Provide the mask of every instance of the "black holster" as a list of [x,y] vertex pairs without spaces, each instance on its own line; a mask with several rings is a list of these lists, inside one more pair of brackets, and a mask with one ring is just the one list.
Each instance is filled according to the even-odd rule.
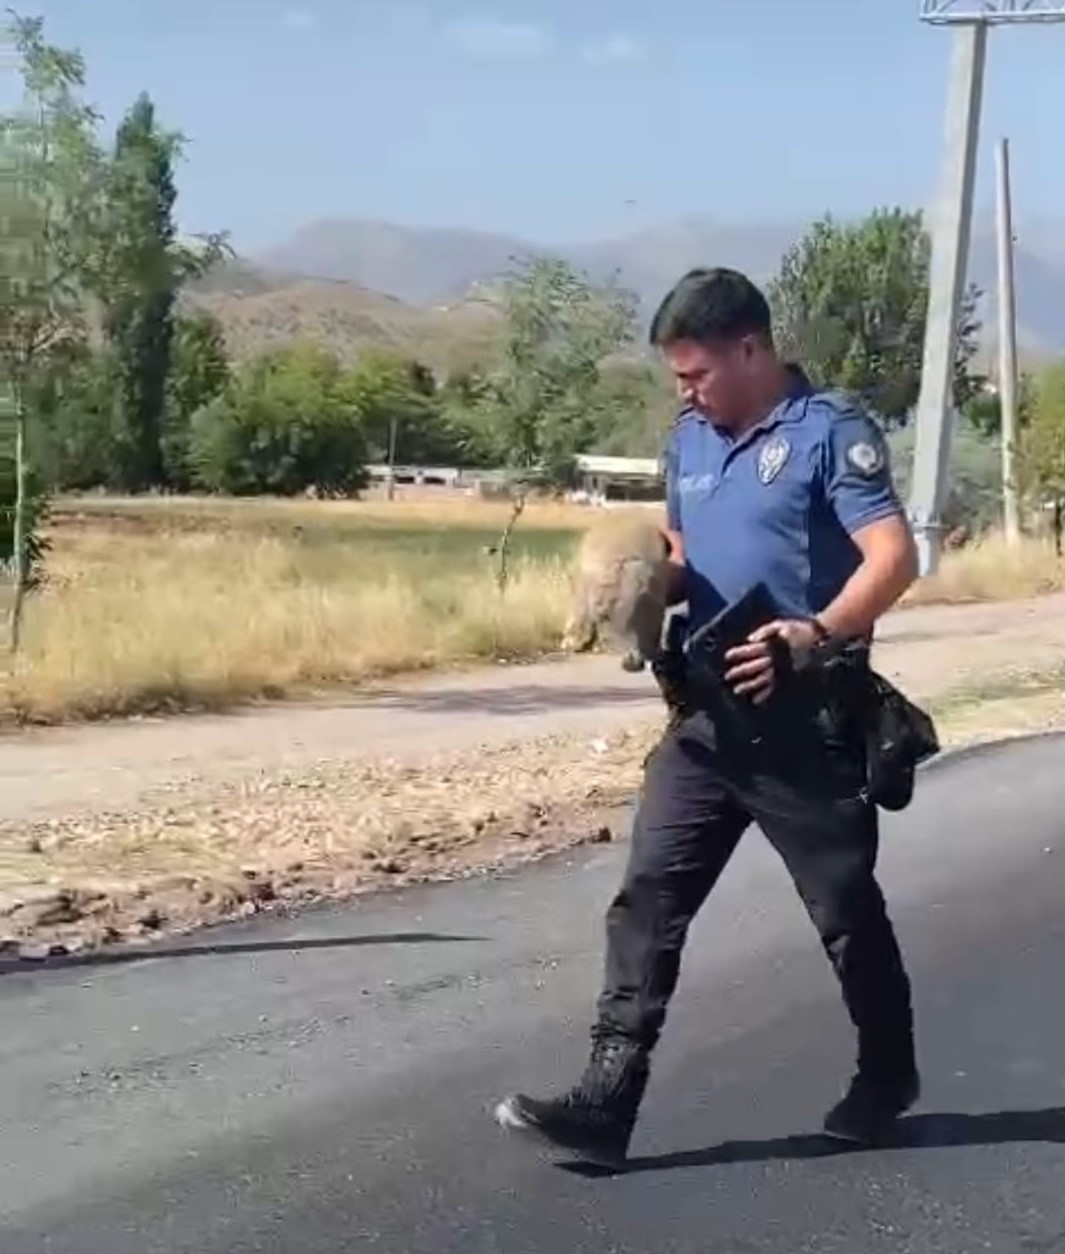
[[667,707],[671,724],[682,721],[694,712],[687,682],[687,670],[683,647],[688,627],[687,616],[675,611],[668,619],[663,646],[651,661],[650,668]]
[[940,751],[938,735],[931,715],[908,699],[869,664],[868,645],[846,646],[821,666],[825,685],[827,713],[830,720],[839,720],[850,735],[860,738],[864,749],[867,789],[870,800],[886,811],[901,811],[909,805],[913,796],[917,766]]

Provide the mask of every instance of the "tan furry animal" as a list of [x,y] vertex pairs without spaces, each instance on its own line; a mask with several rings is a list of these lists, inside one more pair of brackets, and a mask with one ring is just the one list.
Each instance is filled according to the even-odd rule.
[[648,520],[609,516],[592,526],[583,536],[576,557],[573,604],[562,641],[564,650],[581,653],[594,648],[604,634],[627,648],[622,664],[627,671],[640,671],[654,657],[660,646],[670,580],[669,545],[660,527]]

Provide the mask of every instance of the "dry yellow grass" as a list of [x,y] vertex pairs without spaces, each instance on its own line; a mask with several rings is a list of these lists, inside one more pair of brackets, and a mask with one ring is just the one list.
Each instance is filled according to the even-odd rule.
[[109,525],[92,524],[57,530],[50,587],[29,603],[25,651],[14,671],[0,678],[0,717],[45,721],[171,708],[219,707],[242,699],[280,696],[465,660],[528,657],[556,647],[567,610],[568,576],[564,554],[552,547],[519,549],[505,594],[496,588],[494,559],[482,552],[481,533],[401,531],[397,536],[315,538],[178,528],[145,534]]
[[[0,675],[0,720],[56,721],[179,708],[219,708],[243,700],[281,697],[366,681],[378,676],[476,660],[531,657],[557,649],[568,608],[569,556],[580,530],[599,514],[580,507],[540,502],[529,507],[516,532],[511,582],[502,597],[495,586],[495,558],[488,553],[508,515],[508,505],[462,498],[351,502],[165,499],[130,501],[99,499],[63,503],[56,518],[49,588],[29,603],[25,652],[12,672]],[[1010,599],[1065,589],[1065,567],[1048,544],[1031,539],[1014,551],[995,537],[947,557],[939,574],[914,590],[911,603]]]
[[913,603],[956,603],[1018,599],[1065,591],[1065,561],[1056,556],[1052,541],[1040,538],[1026,538],[1016,547],[1009,546],[1001,535],[993,534],[959,550],[946,554],[936,575],[919,583],[907,599]]
[[[98,523],[143,531],[201,529],[262,532],[285,528],[315,528],[337,536],[360,531],[406,531],[419,528],[447,531],[456,529],[483,532],[489,540],[498,536],[510,515],[509,503],[433,490],[405,491],[401,486],[397,499],[391,502],[373,494],[358,500],[319,501],[301,498],[230,498],[185,496],[132,498],[92,496],[59,500],[54,510],[58,524]],[[584,506],[548,500],[530,502],[520,519],[520,532],[562,531],[576,533],[600,516]]]

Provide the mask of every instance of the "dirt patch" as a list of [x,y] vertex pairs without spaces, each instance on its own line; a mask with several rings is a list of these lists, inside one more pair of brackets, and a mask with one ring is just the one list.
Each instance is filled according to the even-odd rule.
[[391,886],[450,879],[535,860],[566,846],[618,838],[616,814],[629,803],[642,760],[662,723],[660,717],[637,729],[605,738],[549,737],[478,752],[436,756],[418,766],[385,760],[369,764],[337,762],[221,786],[176,788],[152,807],[0,827],[0,941],[8,951],[40,955],[153,937],[248,914]]

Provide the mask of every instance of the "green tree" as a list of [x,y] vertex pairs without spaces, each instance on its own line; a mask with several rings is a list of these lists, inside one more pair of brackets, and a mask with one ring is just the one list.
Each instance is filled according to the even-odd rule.
[[505,328],[502,364],[488,379],[482,401],[484,429],[493,442],[498,458],[511,472],[513,508],[498,547],[500,588],[506,586],[508,546],[511,533],[524,509],[529,489],[535,482],[556,488],[571,481],[576,455],[589,449],[598,434],[603,403],[602,368],[604,361],[632,343],[636,326],[636,299],[614,282],[598,286],[560,259],[536,258],[520,264],[506,276],[502,289]]
[[221,325],[208,310],[176,316],[171,350],[162,441],[164,473],[167,484],[176,491],[188,491],[193,481],[189,457],[189,447],[192,420],[196,413],[225,393],[231,379],[231,369]]
[[173,168],[178,138],[159,130],[152,101],[142,93],[119,126],[114,147],[110,193],[110,280],[106,293],[105,331],[114,355],[119,381],[119,440],[122,487],[135,491],[162,485],[165,478],[162,444],[162,427],[178,280],[170,256],[177,236],[173,213],[177,194]]
[[[819,219],[786,255],[769,292],[781,347],[788,356],[802,363],[815,383],[856,393],[890,425],[907,421],[919,394],[928,303],[930,243],[920,214],[891,209],[877,211],[855,224],[838,223],[829,216]],[[980,292],[973,286],[967,290],[959,320],[954,399],[961,409],[982,382],[971,371],[980,325],[977,313]]]
[[447,377],[438,392],[444,422],[454,437],[457,450],[456,460],[468,467],[487,467],[497,465],[499,458],[499,442],[492,429],[492,386],[489,377],[477,369],[469,369],[454,373]]
[[557,486],[568,481],[575,455],[588,449],[596,435],[605,394],[602,388],[603,361],[632,343],[636,325],[635,297],[613,284],[596,285],[561,260],[533,259],[508,275],[502,291],[506,324],[503,365],[489,377],[487,403],[491,411],[496,447],[504,463],[523,476],[540,478]]
[[1039,507],[1049,505],[1053,511],[1053,529],[1058,556],[1062,554],[1062,512],[1065,505],[1065,359],[1045,368],[1036,378],[1032,390],[1030,420],[1022,435],[1020,462],[1025,479]]
[[[969,400],[962,411],[962,416],[968,425],[985,437],[996,438],[1000,435],[1002,426],[1001,400],[998,393],[985,387],[976,392]],[[1032,401],[1033,379],[1029,373],[1021,373],[1018,380],[1017,397],[1017,427],[1022,430],[1030,420]]]
[[[997,437],[982,434],[967,425],[959,424],[952,437],[948,491],[943,511],[945,524],[948,530],[963,526],[972,534],[983,532],[1000,525],[1002,516],[1002,477],[1001,446]],[[914,425],[890,431],[888,437],[896,483],[902,500],[908,499],[911,485],[916,432]]]
[[36,440],[31,443],[32,458],[52,490],[80,490],[115,486],[116,449],[115,420],[119,394],[117,374],[111,354],[82,343],[69,346],[54,370],[40,380],[34,392],[31,408],[36,418]]
[[642,363],[623,361],[604,365],[596,402],[597,433],[591,448],[597,453],[620,456],[655,457],[661,453],[669,425],[677,410],[675,385],[662,369]]
[[[12,603],[8,613],[13,612],[17,578],[21,578],[23,587],[22,597],[38,588],[44,580],[44,565],[51,544],[44,532],[50,501],[41,475],[36,466],[27,461],[23,463],[21,518],[19,539],[22,556],[22,569],[16,573],[13,556],[16,542],[16,514],[18,475],[17,451],[8,439],[0,448],[0,555],[11,554],[12,558],[0,556],[0,576],[11,592]],[[10,642],[13,649],[18,647],[18,626],[12,622]]]
[[174,215],[177,193],[173,169],[184,148],[183,136],[160,128],[152,100],[142,93],[118,127],[109,170],[106,275],[99,292],[105,308],[104,327],[118,379],[117,438],[119,487],[137,492],[167,484],[166,427],[167,386],[175,335],[175,307],[181,287],[191,278],[200,276],[229,251],[223,236],[207,236],[196,249],[179,240]]
[[99,216],[101,162],[95,141],[96,112],[81,99],[86,69],[80,53],[48,45],[43,36],[43,20],[12,16],[5,28],[4,41],[18,59],[23,89],[21,102],[0,121],[0,383],[4,390],[3,408],[13,429],[11,463],[14,482],[0,505],[4,509],[5,551],[11,553],[10,645],[18,649],[24,598],[38,576],[35,569],[43,550],[38,529],[45,510],[43,488],[29,461],[29,451],[38,434],[30,431],[31,401],[71,348],[83,340],[86,332],[87,292],[99,267]]
[[451,426],[432,371],[417,361],[387,352],[377,351],[363,354],[350,374],[348,384],[353,402],[359,413],[372,461],[387,462],[393,448],[397,463],[440,464],[462,459],[462,434]]
[[192,421],[188,457],[195,483],[208,491],[239,495],[272,494],[290,496],[312,488],[327,494],[350,494],[365,485],[366,442],[357,410],[348,391],[343,370],[335,356],[314,346],[297,344],[264,353],[233,377],[223,393],[196,413]]

